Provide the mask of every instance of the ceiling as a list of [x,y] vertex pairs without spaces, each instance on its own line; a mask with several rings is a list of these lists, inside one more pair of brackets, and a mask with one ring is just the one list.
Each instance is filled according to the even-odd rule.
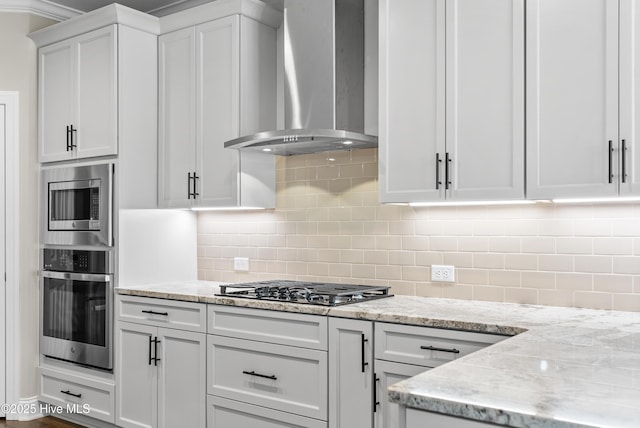
[[[117,3],[157,16],[162,16],[216,0],[118,0]],[[47,2],[56,4],[82,12],[88,12],[115,2],[112,0],[50,0]],[[283,9],[283,4],[284,0],[262,0],[263,2],[281,10]]]

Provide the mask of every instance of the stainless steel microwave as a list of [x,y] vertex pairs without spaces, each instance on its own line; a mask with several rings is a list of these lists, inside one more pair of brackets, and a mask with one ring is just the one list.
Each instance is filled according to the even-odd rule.
[[92,245],[113,246],[112,220],[113,216],[113,183],[114,163],[104,163],[94,165],[42,168],[41,206],[42,222],[42,243],[53,245]]

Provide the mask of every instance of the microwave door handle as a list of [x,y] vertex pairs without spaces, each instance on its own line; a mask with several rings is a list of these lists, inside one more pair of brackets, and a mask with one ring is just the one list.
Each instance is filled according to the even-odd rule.
[[114,276],[106,274],[89,274],[64,272],[42,271],[42,277],[47,278],[66,280],[94,282],[112,282]]

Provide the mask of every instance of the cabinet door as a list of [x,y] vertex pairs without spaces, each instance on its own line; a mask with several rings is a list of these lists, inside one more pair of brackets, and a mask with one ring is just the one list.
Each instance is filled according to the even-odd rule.
[[640,129],[640,6],[635,0],[621,0],[620,5],[620,121],[620,141],[619,145],[620,161],[620,181],[621,185],[620,192],[621,196],[640,196]]
[[78,158],[84,158],[117,154],[117,86],[117,35],[116,24],[101,29],[93,31],[76,38],[76,62],[77,88],[75,101],[76,105],[76,120],[73,125],[77,130],[74,136],[75,150]]
[[447,43],[446,62],[446,151],[449,159],[448,172],[449,181],[447,199],[464,200],[499,200],[524,198],[524,10],[524,0],[446,0],[446,39]]
[[188,194],[191,190],[188,174],[196,173],[196,141],[195,137],[196,115],[195,31],[192,27],[159,36],[159,42],[159,173],[158,200],[161,207],[177,208],[191,206]]
[[239,54],[240,50],[239,23],[239,16],[235,15],[201,25],[196,28],[198,65],[197,72],[197,103],[198,107],[197,140],[197,150],[198,168],[201,178],[198,183],[198,204],[204,206],[235,206],[239,204],[239,151],[224,148],[224,142],[239,136],[239,111],[240,89],[239,85],[240,67]]
[[390,362],[376,359],[375,362],[377,401],[380,403],[374,416],[375,428],[401,428],[400,423],[400,405],[388,402],[387,388],[396,383],[426,371],[427,368],[413,365]]
[[116,425],[127,428],[157,427],[157,368],[151,359],[154,351],[151,341],[157,334],[157,328],[138,324],[121,322],[116,324],[116,371],[117,375],[116,396]]
[[488,428],[495,427],[498,425],[473,420],[465,419],[447,415],[429,412],[411,408],[406,408],[406,428],[422,428],[427,427],[450,428]]
[[379,55],[379,91],[380,103],[379,166],[380,202],[405,202],[444,199],[444,181],[445,116],[445,0],[380,0]]
[[39,49],[39,158],[40,162],[46,162],[72,159],[73,152],[68,150],[67,129],[74,121],[75,111],[74,95],[75,91],[74,60],[74,46],[72,40],[67,40],[48,46]]
[[329,416],[329,426],[336,428],[370,428],[373,423],[373,330],[373,324],[368,321],[334,318],[329,318],[329,325]]
[[327,422],[311,418],[301,416],[286,412],[279,411],[264,407],[227,399],[212,395],[207,396],[207,428],[261,428],[327,428]]
[[171,329],[159,328],[157,337],[160,342],[158,346],[158,397],[158,427],[163,428],[169,428],[182,426],[193,428],[204,428],[206,424],[206,335],[202,333],[197,333]]
[[528,0],[526,33],[527,53],[527,197],[531,199],[612,196],[617,195],[617,155],[609,149],[610,144],[615,150],[618,139],[618,0]]

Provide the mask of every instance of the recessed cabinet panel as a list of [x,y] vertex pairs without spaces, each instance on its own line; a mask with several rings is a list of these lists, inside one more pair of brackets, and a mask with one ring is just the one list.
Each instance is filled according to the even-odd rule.
[[195,56],[195,28],[189,28],[159,36],[159,101],[160,105],[159,150],[159,202],[168,207],[187,207],[190,203],[188,196],[190,189],[189,175],[195,172],[196,150],[195,121],[196,117]]
[[317,419],[327,420],[327,353],[323,351],[210,335],[207,338],[209,351],[207,373],[208,385],[207,393]]
[[75,115],[75,105],[73,99],[75,91],[74,76],[74,49],[72,41],[67,40],[41,48],[39,52],[39,116],[40,120],[39,129],[39,148],[41,160],[61,160],[70,159],[73,154],[67,150],[67,136],[66,127],[73,122]]
[[206,405],[206,335],[199,333],[160,328],[158,332],[159,347],[158,378],[158,427],[163,428],[185,427],[194,428],[204,428],[206,424],[206,413],[204,409]]
[[207,398],[207,428],[229,428],[233,427],[252,428],[327,428],[327,422],[262,407],[210,395]]
[[374,416],[374,428],[402,428],[400,422],[400,405],[389,402],[388,397],[387,388],[396,383],[429,370],[423,367],[380,360],[375,360],[375,367],[376,375],[379,380],[376,385],[378,401],[380,402],[379,406]]
[[198,133],[199,170],[203,172],[199,191],[202,205],[233,206],[238,205],[239,165],[240,152],[224,148],[224,142],[239,136],[240,96],[239,76],[240,70],[240,25],[239,16],[235,15],[198,26],[197,31],[200,63],[197,72],[197,77],[199,90],[197,94],[199,110]]
[[438,152],[444,152],[445,136],[445,0],[380,0],[379,52],[380,108],[379,174],[381,202],[401,202],[439,199],[444,193],[443,185],[438,191],[436,175],[437,162],[436,157]]
[[432,368],[450,362],[495,343],[505,339],[505,336],[430,328],[386,323],[376,323],[375,354],[377,359],[392,361]]
[[117,357],[116,422],[118,426],[135,428],[144,427],[152,428],[157,427],[157,388],[158,382],[156,373],[157,367],[151,364],[152,350],[151,340],[157,332],[156,327],[130,323],[118,323],[115,338]]
[[373,323],[369,321],[348,319],[329,318],[329,390],[330,402],[329,425],[334,428],[371,428],[373,423],[374,362],[373,357]]
[[91,157],[117,154],[117,54],[117,33],[116,26],[112,25],[102,30],[95,31],[79,37],[77,41],[77,138],[78,144],[76,149],[78,157]]
[[245,160],[245,155],[236,150],[224,148],[224,142],[243,135],[275,128],[276,94],[276,29],[236,13],[212,21],[160,36],[160,106],[159,205],[163,207],[259,207],[270,208],[275,206],[275,157],[253,153],[263,159],[257,163],[253,158]]
[[40,110],[39,131],[40,162],[48,162],[117,154],[118,147],[117,122],[118,94],[118,77],[117,50],[118,42],[117,25],[114,24],[52,45],[40,48],[39,95]]
[[524,192],[524,0],[381,0],[380,5],[380,59],[379,68],[380,124],[379,169],[381,202],[425,202],[445,200],[490,200],[523,199]]
[[640,196],[640,129],[640,6],[636,0],[620,0],[620,7],[620,136],[619,147],[620,159],[619,180],[621,184],[620,189],[621,196]]
[[495,428],[496,425],[468,419],[464,419],[452,416],[424,411],[412,408],[408,408],[406,411],[406,428],[422,428],[427,427],[450,428]]
[[618,0],[527,0],[527,198],[581,197],[613,196],[618,194],[617,178],[618,114]]
[[79,412],[84,413],[89,417],[113,423],[115,419],[115,403],[114,384],[75,375],[66,371],[60,371],[48,368],[39,368],[40,386],[39,400],[57,406],[63,406],[66,410],[67,406],[74,406]]
[[450,183],[447,198],[457,200],[524,199],[524,0],[447,0],[447,72],[446,151],[449,155],[448,175]]

